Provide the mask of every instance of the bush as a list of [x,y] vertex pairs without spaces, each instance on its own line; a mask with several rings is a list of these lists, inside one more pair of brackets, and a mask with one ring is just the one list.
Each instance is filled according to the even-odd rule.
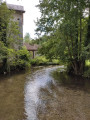
[[23,69],[31,67],[30,66],[30,55],[28,51],[27,52],[26,48],[23,47],[22,49],[17,51],[16,54],[16,60],[17,58],[16,62],[16,66]]
[[4,43],[0,41],[0,64],[3,60],[3,59],[7,57],[6,54],[7,56],[7,49],[4,45]]
[[31,60],[31,65],[59,65],[60,63],[60,61],[56,59],[53,59],[51,63],[49,59],[45,59],[47,58],[44,56],[39,56]]
[[16,51],[12,49],[8,49],[7,62],[7,72],[10,72],[12,70],[19,69],[23,69],[31,67],[30,66],[30,55],[28,51],[24,48],[21,49]]
[[31,60],[31,64],[34,65],[47,65],[49,60],[48,60],[43,56],[39,56]]
[[86,60],[85,63],[85,68],[84,77],[90,78],[90,60]]
[[53,58],[52,63],[57,65],[60,64],[60,60],[56,59],[54,59]]
[[85,69],[84,76],[85,77],[90,78],[90,67],[86,67]]
[[86,60],[85,62],[85,66],[90,66],[90,60]]

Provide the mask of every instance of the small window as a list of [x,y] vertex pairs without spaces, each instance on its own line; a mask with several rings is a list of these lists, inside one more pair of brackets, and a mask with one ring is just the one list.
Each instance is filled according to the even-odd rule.
[[21,20],[19,18],[16,20]]

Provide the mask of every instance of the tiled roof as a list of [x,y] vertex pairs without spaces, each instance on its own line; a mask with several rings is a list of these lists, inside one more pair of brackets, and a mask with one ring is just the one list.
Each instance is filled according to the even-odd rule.
[[31,45],[27,43],[24,43],[24,47],[25,45],[28,51],[37,51],[39,46],[37,44]]
[[25,11],[24,12],[24,7],[19,5],[7,4],[7,7],[12,10],[19,11],[24,13]]

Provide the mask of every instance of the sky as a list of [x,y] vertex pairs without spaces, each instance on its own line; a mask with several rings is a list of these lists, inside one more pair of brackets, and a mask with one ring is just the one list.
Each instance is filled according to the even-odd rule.
[[38,37],[35,35],[35,31],[34,31],[36,27],[34,21],[36,21],[38,16],[38,19],[40,17],[40,13],[38,8],[34,6],[37,6],[35,5],[39,4],[39,0],[6,0],[7,3],[19,5],[23,5],[24,6],[24,10],[26,11],[24,14],[24,20],[23,33],[24,37],[26,33],[30,33],[30,37],[34,39],[34,38]]

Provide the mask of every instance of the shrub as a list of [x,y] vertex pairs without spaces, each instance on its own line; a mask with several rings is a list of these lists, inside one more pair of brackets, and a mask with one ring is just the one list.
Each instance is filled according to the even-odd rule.
[[60,64],[60,60],[56,59],[54,59],[53,58],[52,63],[58,65],[56,64]]
[[43,56],[37,56],[37,57],[31,60],[31,64],[34,65],[47,65],[49,60],[48,60]]
[[24,48],[21,49],[16,51],[13,49],[8,49],[7,60],[7,72],[10,72],[12,70],[19,69],[23,69],[31,67],[30,66],[30,55],[28,51]]
[[85,68],[84,77],[90,78],[90,60],[86,60],[85,63]]
[[17,58],[16,62],[16,66],[23,69],[23,68],[26,69],[24,68],[29,68],[30,66],[30,55],[28,51],[27,52],[26,48],[23,47],[22,49],[17,51],[16,54],[16,60]]
[[60,63],[60,61],[56,59],[53,59],[51,63],[49,59],[45,59],[47,58],[44,56],[39,56],[31,60],[31,65],[59,65]]
[[84,76],[85,77],[90,78],[90,67],[86,67],[85,69]]

